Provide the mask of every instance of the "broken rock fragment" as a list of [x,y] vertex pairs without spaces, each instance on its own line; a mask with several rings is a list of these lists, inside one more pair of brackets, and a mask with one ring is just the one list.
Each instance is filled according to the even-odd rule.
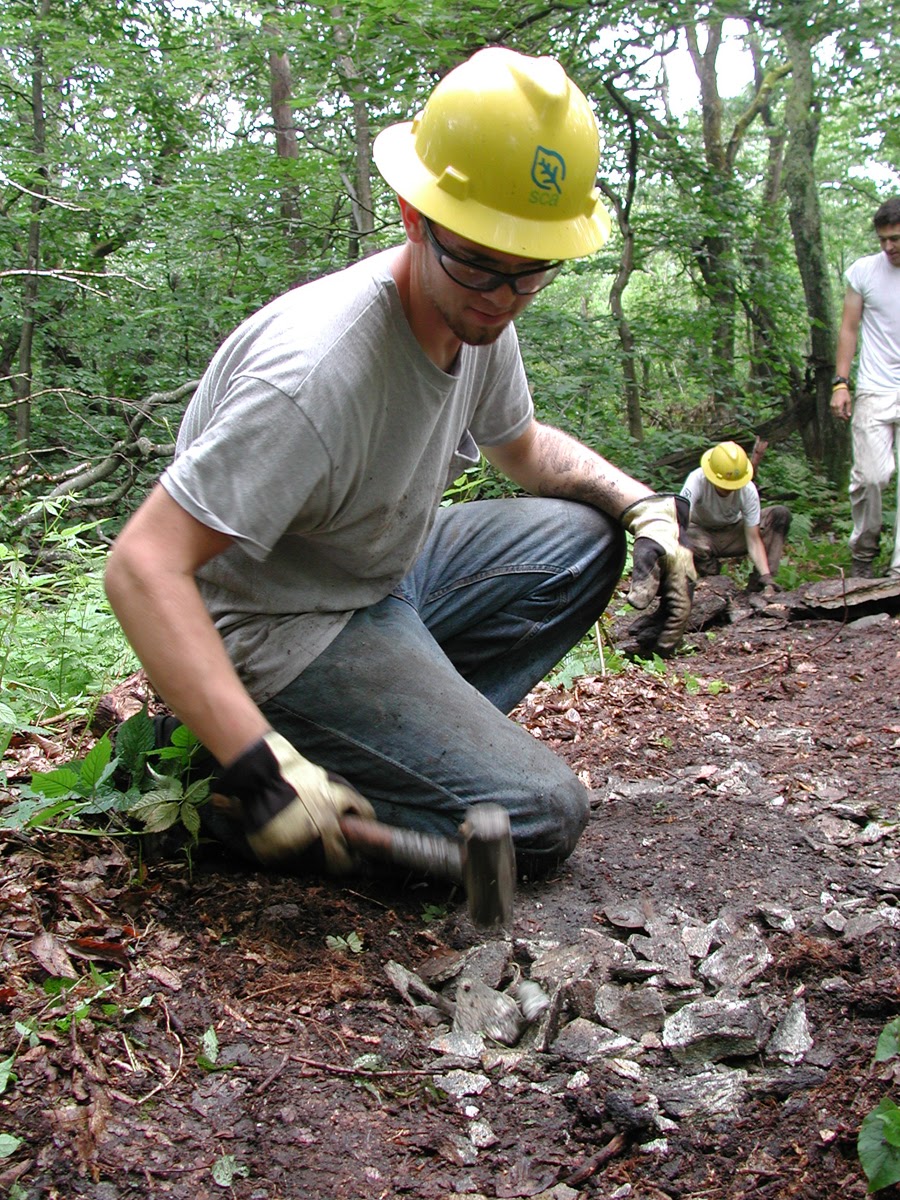
[[685,1006],[667,1019],[663,1028],[662,1043],[679,1062],[715,1062],[737,1057],[747,1057],[757,1054],[766,1042],[770,1027],[761,1010],[759,1003],[754,1000],[742,1000],[710,998],[695,1001]]
[[665,1008],[658,991],[652,987],[628,988],[606,983],[596,990],[595,1011],[601,1022],[611,1028],[636,1040],[646,1033],[661,1030],[665,1019]]
[[754,930],[732,938],[702,962],[698,972],[710,983],[719,988],[727,986],[734,988],[744,987],[765,970],[773,959],[763,938]]
[[481,1033],[495,1041],[511,1046],[517,1042],[525,1025],[524,1017],[512,996],[491,988],[479,979],[464,977],[460,981],[456,994],[456,1009],[453,1021],[453,1032],[465,1034]]

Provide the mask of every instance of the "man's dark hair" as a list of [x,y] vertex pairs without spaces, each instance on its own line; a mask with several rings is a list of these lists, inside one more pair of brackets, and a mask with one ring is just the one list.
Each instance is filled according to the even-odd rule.
[[873,217],[873,226],[877,230],[888,225],[900,224],[900,197],[892,197],[882,203],[876,211]]

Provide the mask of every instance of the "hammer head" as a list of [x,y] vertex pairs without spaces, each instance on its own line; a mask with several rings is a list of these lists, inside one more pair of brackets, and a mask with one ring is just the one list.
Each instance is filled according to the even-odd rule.
[[460,828],[462,880],[467,894],[469,916],[474,924],[483,927],[505,927],[511,923],[516,874],[515,857],[508,811],[501,806],[491,803],[481,803],[470,807]]

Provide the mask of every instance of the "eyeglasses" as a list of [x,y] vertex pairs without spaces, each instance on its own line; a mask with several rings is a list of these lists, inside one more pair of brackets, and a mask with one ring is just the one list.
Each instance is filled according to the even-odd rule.
[[490,292],[507,285],[518,295],[533,295],[552,283],[564,265],[562,261],[548,263],[538,268],[510,273],[488,270],[454,254],[439,242],[428,219],[423,215],[422,220],[427,237],[439,264],[449,278],[464,288],[480,292]]

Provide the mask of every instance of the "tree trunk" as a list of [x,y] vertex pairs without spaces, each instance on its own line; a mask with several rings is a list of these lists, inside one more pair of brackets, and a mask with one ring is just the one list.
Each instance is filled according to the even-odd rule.
[[[17,462],[24,463],[31,441],[33,358],[34,333],[39,284],[41,241],[41,222],[47,194],[46,139],[46,116],[44,106],[44,67],[43,34],[39,31],[34,39],[31,83],[32,143],[35,165],[35,176],[31,190],[31,210],[26,257],[26,271],[22,293],[22,318],[17,357],[17,368],[13,377],[13,391],[15,399],[15,434]],[[50,11],[50,0],[41,0],[40,21],[46,20]]]
[[716,226],[704,234],[697,249],[696,261],[705,285],[707,302],[713,315],[712,338],[712,398],[717,412],[723,416],[735,397],[734,360],[736,294],[734,279],[733,239],[728,232],[721,233],[721,224],[728,209],[727,196],[733,170],[724,144],[722,128],[722,103],[718,88],[716,61],[721,40],[723,20],[717,19],[706,22],[707,37],[705,49],[700,51],[696,23],[687,20],[684,27],[689,51],[700,84],[702,125],[705,157],[710,170],[710,189],[713,202],[712,219]]
[[363,80],[350,53],[351,39],[343,20],[344,12],[342,6],[334,6],[331,16],[334,21],[334,35],[338,50],[336,65],[338,73],[352,106],[355,170],[353,180],[344,174],[344,182],[350,196],[355,234],[350,239],[349,256],[352,261],[365,252],[366,239],[374,232],[374,219],[372,189],[371,134]]
[[[268,58],[270,90],[270,103],[276,142],[276,153],[279,159],[294,161],[300,159],[292,105],[293,85],[289,55],[273,45],[269,51]],[[306,240],[301,233],[301,214],[296,186],[285,184],[280,192],[280,209],[287,241],[296,256],[301,259],[307,250]],[[263,32],[272,39],[280,38],[279,32],[272,24],[266,24]]]
[[823,463],[829,476],[836,480],[840,477],[847,455],[846,440],[830,415],[831,380],[835,362],[836,328],[830,278],[824,247],[814,164],[819,119],[814,87],[811,45],[805,26],[797,30],[787,26],[783,31],[792,62],[792,84],[787,97],[786,114],[787,138],[784,167],[784,186],[790,202],[789,220],[809,318],[808,388],[816,396],[812,419],[801,429],[807,456]]
[[635,236],[630,217],[637,182],[639,150],[639,136],[636,118],[627,100],[608,80],[604,85],[614,103],[626,120],[629,132],[628,171],[624,199],[602,182],[600,187],[615,213],[622,241],[618,272],[609,292],[609,301],[620,342],[624,397],[630,435],[638,444],[644,441],[640,389],[637,367],[637,349],[632,329],[625,315],[622,299],[634,269]]

